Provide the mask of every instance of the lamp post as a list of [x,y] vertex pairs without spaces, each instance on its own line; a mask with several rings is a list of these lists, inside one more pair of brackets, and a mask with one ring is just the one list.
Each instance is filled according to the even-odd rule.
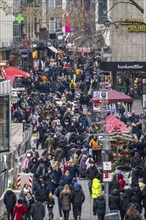
[[[107,94],[105,78],[104,74],[101,74],[100,92],[100,98],[101,104],[100,108],[101,112],[101,123],[102,136],[103,136],[102,140],[101,140],[103,144],[102,153],[103,171],[103,178],[106,173],[108,174],[108,170],[104,170],[104,164],[105,162],[109,162],[108,153],[111,149],[110,142],[110,140],[107,133],[105,128],[106,108],[106,101],[108,97],[107,96],[108,92]],[[104,188],[106,204],[106,214],[108,214],[110,213],[109,206],[109,186],[108,177],[107,175],[107,180],[108,181],[104,182]],[[104,178],[103,179],[104,181]]]

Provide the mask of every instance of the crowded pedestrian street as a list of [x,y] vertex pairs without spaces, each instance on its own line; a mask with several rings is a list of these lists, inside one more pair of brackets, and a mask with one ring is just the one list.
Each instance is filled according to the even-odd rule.
[[146,220],[146,0],[97,0],[45,0],[41,1],[33,0],[0,0],[0,220],[142,220]]

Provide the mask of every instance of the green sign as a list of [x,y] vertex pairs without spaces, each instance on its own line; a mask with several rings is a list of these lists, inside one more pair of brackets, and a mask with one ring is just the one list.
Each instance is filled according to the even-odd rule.
[[15,19],[18,23],[19,24],[20,24],[24,21],[24,17],[20,14],[18,14]]

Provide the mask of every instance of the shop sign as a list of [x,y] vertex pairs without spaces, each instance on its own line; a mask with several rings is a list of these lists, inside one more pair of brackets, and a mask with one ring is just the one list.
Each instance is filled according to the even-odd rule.
[[112,163],[110,162],[103,162],[103,170],[106,171],[111,171],[112,169]]
[[144,23],[144,19],[140,18],[123,18],[122,17],[121,22],[120,24],[122,25],[126,25],[127,27],[127,31],[130,32],[146,32],[146,25]]
[[108,71],[146,71],[146,62],[101,62],[100,67],[101,70]]

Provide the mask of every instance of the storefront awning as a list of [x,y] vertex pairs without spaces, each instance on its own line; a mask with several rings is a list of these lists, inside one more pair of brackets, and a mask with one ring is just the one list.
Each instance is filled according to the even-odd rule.
[[6,75],[5,76],[6,79],[11,80],[12,84],[13,84],[15,77],[19,77],[28,78],[30,77],[30,74],[17,68],[11,66],[4,69]]
[[57,54],[58,52],[58,51],[55,47],[51,46],[47,48],[51,49],[50,50]]

